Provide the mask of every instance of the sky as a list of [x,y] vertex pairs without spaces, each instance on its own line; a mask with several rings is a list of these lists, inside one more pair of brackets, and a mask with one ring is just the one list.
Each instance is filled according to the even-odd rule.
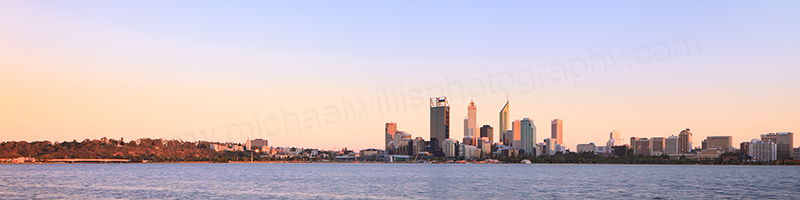
[[290,146],[327,149],[383,148],[385,122],[396,122],[399,129],[429,140],[429,97],[446,96],[451,107],[451,138],[463,138],[463,121],[471,98],[477,106],[477,124],[498,127],[498,113],[508,99],[511,119],[533,118],[538,142],[550,136],[550,119],[564,119],[564,143],[569,150],[582,143],[605,144],[612,130],[620,131],[622,137],[668,137],[690,127],[696,147],[707,136],[733,136],[733,147],[772,132],[800,132],[800,1],[647,1],[574,1],[552,2],[511,1],[497,2],[473,1],[86,1],[11,1],[0,3],[0,141],[65,141],[102,138],[123,138],[127,141],[142,137],[243,143],[246,138],[265,138],[271,146]]

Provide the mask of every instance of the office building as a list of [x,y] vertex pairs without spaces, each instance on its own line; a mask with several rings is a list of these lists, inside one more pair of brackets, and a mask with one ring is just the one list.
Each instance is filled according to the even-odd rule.
[[667,137],[664,142],[664,153],[669,154],[677,154],[678,152],[679,138],[676,136],[672,135],[672,136]]
[[607,146],[595,146],[595,148],[594,152],[597,154],[602,154],[609,155],[611,152],[611,148],[610,148]]
[[702,144],[702,148],[704,149],[718,147],[723,150],[723,153],[727,152],[731,152],[733,150],[732,143],[732,136],[709,136],[704,140]]
[[504,133],[509,130],[511,130],[511,128],[509,125],[509,103],[507,99],[507,102],[503,107],[499,113],[499,121],[498,130],[501,135],[501,141],[508,146],[510,146],[512,139],[508,138],[506,138]]
[[482,146],[481,149],[482,155],[491,155],[492,151],[492,142],[487,140],[488,141],[484,141]]
[[458,155],[457,150],[458,144],[457,140],[453,139],[445,139],[443,143],[443,150],[446,158],[447,157],[457,157]]
[[394,148],[391,152],[386,151],[391,154],[401,154],[399,155],[406,154],[401,150],[399,150],[405,142],[407,144],[406,140],[410,140],[412,139],[412,135],[403,131],[398,131],[394,136],[393,144]]
[[627,154],[629,147],[628,145],[622,145],[618,146],[613,146],[612,149],[612,155],[617,156],[622,156],[627,155]]
[[480,133],[479,137],[488,137],[489,139],[489,141],[495,142],[494,138],[493,127],[492,127],[489,125],[483,125],[480,129]]
[[551,121],[551,138],[555,138],[557,144],[563,145],[563,120],[561,119],[555,119]]
[[589,152],[595,152],[596,148],[595,150],[596,147],[594,143],[590,143],[588,144],[578,144],[577,147],[577,151],[578,153]]
[[639,138],[637,137],[631,137],[629,141],[630,141],[630,149],[631,149],[635,150],[636,149],[636,145],[635,141]]
[[267,146],[268,146],[268,141],[263,139],[254,139],[256,140],[251,140],[250,145],[254,146],[252,147],[261,148]]
[[557,151],[556,145],[557,145],[554,138],[545,138],[544,141],[545,146],[545,150],[543,152],[547,155],[555,155],[555,154]]
[[506,130],[502,135],[503,140],[502,143],[506,146],[511,147],[513,142],[513,135],[514,135],[512,130]]
[[662,137],[653,137],[651,140],[651,150],[650,155],[655,156],[661,156],[665,152],[664,148],[665,144],[665,139]]
[[740,146],[739,153],[744,155],[748,155],[749,151],[749,146],[750,142],[743,142],[739,144],[741,145]]
[[[525,154],[533,155],[536,143],[536,128],[532,120],[528,118],[524,118],[524,119],[520,121],[516,121],[514,127],[515,128],[519,127],[520,131],[519,130],[520,136],[520,141],[521,147],[517,148],[524,150]],[[516,130],[515,133],[516,135]]]
[[394,149],[393,140],[395,133],[396,135],[397,129],[397,124],[392,122],[390,122],[385,124],[385,152],[389,153],[390,151]]
[[793,132],[780,132],[778,133],[770,133],[761,135],[761,141],[771,141],[777,145],[777,159],[779,160],[792,159],[794,150],[793,139]]
[[752,139],[749,145],[748,154],[754,161],[771,161],[779,159],[777,153],[778,149],[777,148],[777,144],[770,140],[763,141],[756,139]]
[[467,118],[465,120],[465,136],[469,135],[474,137],[476,138],[480,137],[477,131],[477,117],[476,112],[477,109],[473,101],[471,100],[467,108],[468,110]]
[[691,133],[689,128],[686,129],[681,131],[678,137],[678,153],[691,153],[692,149],[692,133]]
[[613,130],[609,135],[609,140],[606,145],[606,146],[611,147],[621,145],[623,144],[620,132],[616,130]]
[[522,149],[522,145],[521,132],[522,129],[520,120],[514,120],[512,123],[512,131],[513,133],[511,141],[511,146],[516,149]]
[[462,143],[468,145],[476,145],[476,142],[477,140],[471,136],[467,136],[463,138]]
[[651,153],[652,141],[647,138],[640,138],[634,141],[635,145],[634,152],[635,155],[643,155],[647,156],[651,155]]
[[245,149],[249,151],[249,149],[250,151],[252,147],[251,145],[251,141],[248,136],[245,143]]
[[450,138],[450,109],[449,104],[445,96],[430,98],[430,148],[429,152],[439,157],[444,156],[444,152],[441,149],[443,145],[445,140]]
[[417,138],[413,139],[412,145],[411,147],[412,155],[417,155],[421,152],[426,152],[426,141],[421,137],[415,137]]

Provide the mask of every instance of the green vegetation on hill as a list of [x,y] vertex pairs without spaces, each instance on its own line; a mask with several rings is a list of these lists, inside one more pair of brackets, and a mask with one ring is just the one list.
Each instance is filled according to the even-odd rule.
[[60,142],[38,141],[34,142],[16,141],[0,143],[0,158],[32,157],[38,160],[60,159],[64,158],[105,159],[109,158],[116,159],[129,159],[135,162],[141,162],[145,160],[156,162],[182,162],[205,161],[225,162],[238,160],[242,161],[250,159],[250,154],[245,152],[231,152],[225,151],[217,152],[209,148],[209,144],[217,144],[209,142],[190,142],[175,140],[168,140],[144,138],[138,140],[125,143],[120,140],[108,139],[104,138],[100,140],[91,140],[87,139],[82,141]]

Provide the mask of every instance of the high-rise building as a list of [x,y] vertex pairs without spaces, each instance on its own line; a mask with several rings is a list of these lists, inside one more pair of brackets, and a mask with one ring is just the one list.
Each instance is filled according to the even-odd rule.
[[689,128],[686,129],[681,131],[678,137],[678,153],[691,153],[692,149],[692,133],[691,133]]
[[777,145],[777,159],[779,160],[792,159],[794,150],[793,141],[793,132],[779,132],[777,133],[770,133],[761,135],[761,140],[765,142],[767,141],[771,141]]
[[636,145],[635,141],[640,138],[636,137],[631,137],[629,141],[630,141],[630,149],[634,150],[636,149]]
[[752,139],[749,145],[748,154],[755,161],[770,161],[779,159],[777,155],[777,150],[778,152],[777,145],[772,141],[761,141],[757,139]]
[[563,120],[561,119],[555,119],[551,121],[551,138],[555,138],[557,144],[563,145]]
[[386,153],[390,153],[390,151],[394,149],[393,140],[394,136],[397,132],[397,124],[392,122],[390,122],[385,124],[385,151]]
[[679,138],[676,136],[673,135],[666,138],[664,144],[664,153],[671,154],[677,154],[678,152],[678,143]]
[[494,138],[493,127],[492,127],[489,125],[483,125],[480,129],[480,133],[479,137],[488,137],[489,139],[489,141],[495,142]]
[[643,155],[647,156],[651,155],[651,153],[652,141],[647,138],[640,138],[634,141],[635,145],[634,152],[635,155]]
[[520,120],[514,120],[512,123],[512,128],[513,136],[511,146],[516,149],[522,149],[522,146],[521,141],[522,143],[521,135],[521,131],[522,129]]
[[439,157],[444,156],[444,152],[441,150],[445,140],[450,138],[450,109],[449,104],[445,96],[430,98],[430,152]]
[[467,127],[466,126],[465,134],[468,134],[476,138],[480,137],[477,131],[478,131],[477,126],[477,109],[473,101],[471,100],[467,108],[468,110],[467,118],[465,123]]
[[[519,121],[515,121],[514,128],[519,128],[520,140],[521,147],[517,148],[524,150],[525,154],[534,155],[536,144],[536,128],[532,120],[528,118],[524,118],[523,120]],[[516,135],[516,130],[515,133]]]
[[703,141],[704,147],[703,145],[703,149],[710,148],[718,147],[724,151],[723,153],[727,152],[731,152],[733,150],[732,143],[732,136],[709,136]]
[[507,130],[511,130],[511,128],[509,125],[509,103],[507,99],[507,102],[503,107],[499,113],[499,123],[498,127],[499,133],[504,135],[500,135],[502,141],[506,146],[510,146],[510,141],[512,141],[511,139],[507,139],[504,134]]
[[661,156],[665,151],[665,138],[661,137],[653,137],[651,140],[651,150],[650,155],[655,156]]
[[622,145],[622,139],[620,135],[620,132],[616,130],[612,130],[614,131],[610,132],[609,137],[610,138],[608,142],[607,141],[607,146],[610,148],[614,146]]

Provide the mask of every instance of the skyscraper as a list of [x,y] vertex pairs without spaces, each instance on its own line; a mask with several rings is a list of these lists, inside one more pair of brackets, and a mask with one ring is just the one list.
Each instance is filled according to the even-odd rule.
[[557,144],[563,145],[563,120],[561,119],[555,119],[551,121],[551,138],[553,138],[555,139]]
[[430,98],[430,152],[439,157],[444,156],[444,152],[442,151],[442,147],[444,140],[450,138],[449,131],[450,113],[449,104],[445,96]]
[[396,135],[397,129],[397,124],[392,122],[390,122],[385,124],[385,149],[386,153],[393,153],[389,151],[391,151],[394,149],[393,140],[395,133]]
[[511,141],[512,145],[511,146],[516,149],[522,149],[521,131],[522,129],[520,120],[514,120],[512,123],[512,133],[513,135]]
[[678,153],[690,153],[692,149],[692,133],[691,133],[689,128],[685,129],[686,130],[681,131],[678,137]]
[[496,142],[494,139],[493,135],[493,127],[492,127],[489,125],[483,125],[480,129],[480,137],[488,137],[490,142],[491,141]]
[[505,145],[509,146],[512,144],[508,143],[513,140],[509,138],[505,138],[505,134],[502,133],[504,133],[511,128],[509,125],[509,103],[507,99],[507,103],[504,106],[499,113],[499,121],[498,130],[500,134],[501,132],[501,139],[505,144]]
[[524,118],[523,120],[519,121],[515,121],[515,123],[519,123],[519,125],[514,124],[514,128],[520,127],[520,132],[521,146],[519,149],[525,150],[525,154],[534,155],[535,151],[534,150],[536,146],[536,129],[533,121],[528,118]]
[[794,150],[793,143],[793,132],[780,132],[778,133],[770,133],[761,135],[761,141],[765,142],[770,141],[776,144],[777,152],[777,159],[779,160],[792,159]]
[[466,124],[465,135],[466,137],[468,133],[472,137],[478,138],[480,137],[477,131],[477,122],[476,124],[477,119],[476,112],[477,109],[473,101],[471,100],[467,108],[468,110],[467,118],[465,124]]

